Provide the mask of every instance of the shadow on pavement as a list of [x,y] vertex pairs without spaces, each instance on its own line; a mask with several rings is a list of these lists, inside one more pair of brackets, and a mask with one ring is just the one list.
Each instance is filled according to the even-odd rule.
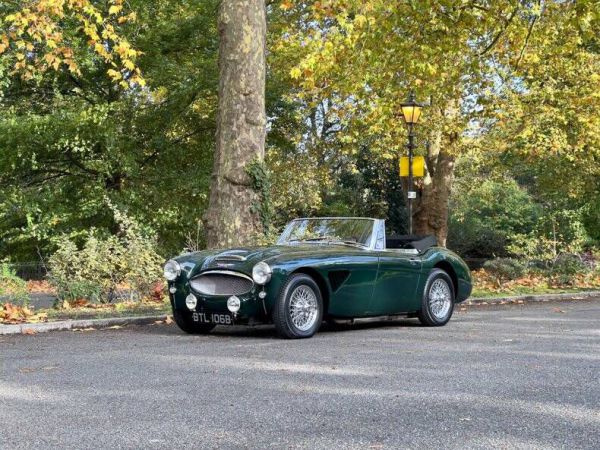
[[[349,333],[373,329],[398,328],[405,328],[422,327],[416,319],[408,319],[404,319],[361,322],[353,324],[331,324],[324,322],[323,323],[317,334],[330,333]],[[222,326],[218,326],[206,336],[219,337],[247,337],[271,339],[279,339],[273,325],[257,325],[255,326],[234,326],[228,327]],[[127,327],[128,330],[134,330],[138,333],[191,336],[185,333],[178,328],[176,324],[165,325],[161,324],[160,325],[134,326]]]

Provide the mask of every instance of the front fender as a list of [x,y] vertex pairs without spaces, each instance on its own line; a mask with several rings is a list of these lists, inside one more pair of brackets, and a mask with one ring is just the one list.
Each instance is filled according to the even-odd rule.
[[464,261],[458,255],[451,251],[444,248],[435,247],[428,250],[423,256],[423,274],[425,275],[420,283],[418,292],[423,292],[428,275],[434,267],[439,267],[443,269],[445,265],[449,265],[454,273],[457,285],[456,300],[457,303],[464,301],[470,296],[472,289],[472,278],[470,270]]

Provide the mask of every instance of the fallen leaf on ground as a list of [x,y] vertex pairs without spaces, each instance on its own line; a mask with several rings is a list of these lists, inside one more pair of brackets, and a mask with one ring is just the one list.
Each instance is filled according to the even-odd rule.
[[107,327],[107,329],[119,329],[123,328],[123,327],[119,325],[115,325],[113,326]]
[[22,334],[29,335],[33,335],[37,333],[36,331],[30,328],[26,328],[22,330]]
[[47,280],[31,280],[27,282],[27,289],[29,293],[37,293],[54,294],[55,290],[50,284]]
[[167,316],[164,322],[166,324],[172,324],[173,322],[173,320],[171,316]]
[[40,313],[36,314],[30,309],[9,304],[5,304],[0,306],[0,323],[10,324],[31,323],[47,322],[47,313]]
[[553,308],[553,311],[557,313],[565,313],[565,311],[559,308]]

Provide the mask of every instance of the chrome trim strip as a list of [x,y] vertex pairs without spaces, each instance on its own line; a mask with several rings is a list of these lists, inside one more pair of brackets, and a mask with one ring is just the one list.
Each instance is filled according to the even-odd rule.
[[387,249],[379,250],[386,253],[397,253],[401,255],[419,255],[419,251],[416,249],[389,249],[385,248]]
[[215,257],[215,261],[245,261],[247,258],[243,256],[239,255],[232,254],[226,255],[219,255]]
[[236,276],[248,279],[254,283],[254,280],[249,276],[239,272],[227,270],[209,270],[200,273],[193,277],[190,281],[200,277],[204,275],[217,274],[221,274],[225,275]]

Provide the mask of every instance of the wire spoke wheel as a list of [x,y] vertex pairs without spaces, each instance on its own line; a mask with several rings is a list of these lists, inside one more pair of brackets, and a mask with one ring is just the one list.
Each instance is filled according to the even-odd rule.
[[438,278],[432,284],[429,291],[428,298],[431,313],[437,320],[444,320],[450,311],[452,303],[452,292],[450,287],[444,279]]
[[318,317],[318,305],[316,293],[314,292],[312,288],[306,285],[300,285],[294,289],[290,297],[289,306],[289,312],[291,321],[296,328],[302,331],[307,331],[313,327]]

